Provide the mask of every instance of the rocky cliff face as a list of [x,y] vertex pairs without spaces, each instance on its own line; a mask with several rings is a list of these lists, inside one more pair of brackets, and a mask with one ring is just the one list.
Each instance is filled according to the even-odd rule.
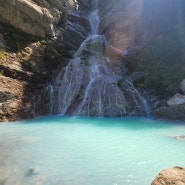
[[[37,96],[43,87],[51,80],[51,76],[57,68],[59,64],[61,68],[67,64],[68,60],[65,56],[67,55],[70,57],[73,51],[82,41],[88,33],[88,24],[82,25],[86,21],[85,16],[89,6],[89,2],[86,0],[79,0],[78,2],[74,0],[63,0],[65,1],[55,0],[41,1],[33,0],[18,0],[14,1],[0,1],[0,121],[10,121],[28,118],[33,116],[35,96]],[[69,55],[65,50],[67,50]]]

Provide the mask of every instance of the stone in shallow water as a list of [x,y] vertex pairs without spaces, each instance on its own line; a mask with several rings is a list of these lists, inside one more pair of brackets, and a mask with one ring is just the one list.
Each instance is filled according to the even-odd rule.
[[176,136],[175,138],[179,140],[185,140],[185,136]]
[[165,169],[159,173],[159,174],[152,183],[151,185],[185,185],[185,168],[180,167],[176,166],[176,167],[169,169]]
[[39,174],[39,169],[37,168],[32,167],[28,169],[26,173],[26,176],[36,175]]

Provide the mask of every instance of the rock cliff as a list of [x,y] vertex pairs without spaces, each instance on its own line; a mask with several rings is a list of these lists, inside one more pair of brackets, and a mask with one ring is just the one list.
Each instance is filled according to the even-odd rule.
[[79,0],[78,2],[74,0],[66,0],[62,1],[58,0],[38,1],[27,0],[3,1],[0,1],[0,121],[9,121],[27,118],[38,115],[33,115],[35,97],[37,97],[42,88],[51,80],[51,77],[59,64],[61,68],[66,65],[69,60],[64,56],[68,55],[70,57],[72,53],[78,46],[86,36],[88,33],[88,24],[82,25],[86,20],[85,16],[89,8],[89,2],[86,0]]

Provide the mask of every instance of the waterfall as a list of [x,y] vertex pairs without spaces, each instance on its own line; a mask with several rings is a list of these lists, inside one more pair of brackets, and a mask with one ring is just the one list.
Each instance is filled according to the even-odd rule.
[[106,55],[106,51],[108,50],[107,42],[105,36],[101,35],[98,35],[99,18],[98,13],[98,0],[93,0],[91,6],[91,11],[88,16],[91,29],[89,36],[84,40],[75,54],[73,58],[66,67],[64,73],[60,73],[55,80],[54,84],[50,86],[50,93],[52,96],[49,104],[52,104],[52,108],[48,109],[54,114],[81,115],[79,116],[121,116],[126,115],[126,110],[125,106],[126,102],[125,98],[122,92],[117,85],[119,78],[118,76],[114,74],[108,66],[109,60]]
[[99,22],[99,18],[98,11],[99,13],[98,6],[98,0],[94,0],[93,2],[92,0],[92,10],[89,15],[89,20],[91,27],[91,33],[92,35],[97,34],[98,30]]
[[[91,9],[92,9],[88,16],[91,29],[89,36],[82,42],[79,48],[74,55],[73,58],[64,69],[60,71],[60,72],[50,85],[48,85],[47,91],[47,95],[43,94],[42,97],[50,96],[50,100],[51,101],[47,102],[48,108],[48,112],[51,114],[55,114],[87,116],[104,116],[108,117],[113,116],[124,116],[130,113],[126,111],[132,112],[135,108],[130,105],[129,99],[127,102],[126,96],[126,92],[124,95],[124,89],[118,85],[119,81],[122,77],[118,76],[109,68],[109,64],[112,60],[106,55],[109,51],[108,43],[104,35],[99,35],[98,32],[99,21],[98,8],[98,0],[92,0]],[[131,90],[134,96],[137,94],[145,110],[140,112],[145,112],[149,115],[150,110],[145,99],[141,95],[134,87],[132,83],[128,88],[132,88],[134,92]]]

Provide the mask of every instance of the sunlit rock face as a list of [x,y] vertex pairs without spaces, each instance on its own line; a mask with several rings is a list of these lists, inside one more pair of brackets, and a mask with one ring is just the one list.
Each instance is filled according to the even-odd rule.
[[0,1],[0,22],[4,22],[9,24],[21,30],[33,35],[44,37],[48,36],[53,37],[56,35],[57,26],[61,20],[62,18],[65,23],[67,20],[67,15],[72,11],[77,8],[77,1],[73,0],[41,0],[43,1],[35,0],[17,0],[13,1],[11,0],[7,0],[5,1]]
[[139,50],[145,40],[149,37],[154,34],[163,34],[174,28],[178,26],[184,27],[185,23],[185,1],[181,0],[146,0],[119,0],[115,1],[111,0],[100,0],[100,15],[101,19],[100,28],[99,32],[105,34],[108,40],[112,46],[114,50],[118,52],[123,53],[128,50],[132,53]]

